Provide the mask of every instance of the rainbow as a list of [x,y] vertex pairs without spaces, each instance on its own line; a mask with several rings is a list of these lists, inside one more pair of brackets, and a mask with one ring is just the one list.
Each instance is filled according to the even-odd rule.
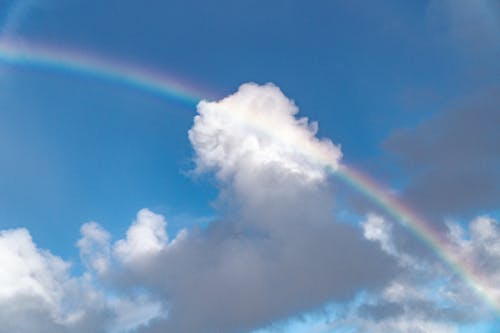
[[64,72],[70,72],[102,80],[119,83],[170,99],[181,102],[189,106],[195,106],[202,98],[207,98],[207,94],[200,89],[183,83],[180,79],[154,71],[113,60],[113,61],[85,53],[57,49],[52,47],[9,41],[0,41],[0,63],[6,63],[11,65],[48,68]]
[[418,215],[394,196],[386,192],[383,187],[367,176],[354,168],[340,165],[334,173],[355,189],[363,194],[389,214],[393,218],[408,229],[422,241],[444,262],[494,311],[496,316],[500,316],[500,293],[497,286],[493,286],[481,273],[477,271],[473,264],[465,262],[456,254],[455,250],[448,240],[435,230],[431,228],[432,224]]
[[[56,70],[66,71],[126,85],[168,98],[180,101],[194,107],[200,101],[207,96],[198,89],[181,83],[179,79],[152,71],[122,63],[79,53],[64,51],[52,48],[8,42],[0,42],[0,62],[16,65],[52,68]],[[437,254],[440,259],[444,262],[473,290],[494,310],[496,315],[500,315],[500,294],[481,274],[474,269],[473,265],[465,262],[455,254],[453,247],[444,237],[430,227],[431,223],[426,221],[369,177],[354,168],[343,165],[333,167],[335,158],[329,155],[329,151],[308,147],[296,142],[294,148],[308,160],[319,165],[325,166],[331,174],[338,176],[379,206],[393,218],[407,228]],[[272,127],[264,121],[245,117],[240,120],[272,136],[276,136]]]

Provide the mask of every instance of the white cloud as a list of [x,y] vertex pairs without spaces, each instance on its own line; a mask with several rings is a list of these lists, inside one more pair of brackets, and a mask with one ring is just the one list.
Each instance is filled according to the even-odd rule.
[[22,332],[35,332],[37,328],[41,332],[53,330],[58,331],[63,329],[65,325],[73,326],[80,316],[78,316],[79,307],[75,307],[76,300],[72,300],[70,295],[81,296],[78,282],[68,275],[69,264],[46,251],[40,249],[34,244],[28,231],[24,229],[16,229],[0,231],[0,319],[3,328],[10,327],[11,331]]
[[151,257],[160,252],[167,244],[168,240],[168,236],[166,232],[166,222],[163,216],[154,213],[147,209],[143,209],[138,212],[136,220],[129,228],[125,240],[119,240],[114,247],[114,252],[117,258],[124,263],[131,263],[145,257]]
[[258,172],[263,168],[276,167],[282,172],[298,175],[308,180],[324,181],[326,166],[337,168],[341,155],[340,148],[328,140],[316,139],[317,123],[310,123],[307,118],[296,119],[298,107],[283,94],[279,88],[272,84],[260,85],[249,83],[240,86],[237,92],[217,102],[201,101],[198,106],[199,115],[195,117],[195,124],[189,132],[189,137],[196,152],[196,161],[199,170],[215,170],[220,179],[226,180],[248,169]]
[[382,249],[388,253],[393,254],[395,253],[394,245],[392,244],[391,235],[391,226],[380,216],[373,214],[368,214],[366,221],[362,224],[364,232],[364,237],[369,240],[378,241],[381,245]]
[[87,267],[95,271],[99,274],[103,274],[109,269],[110,255],[110,234],[95,222],[87,222],[81,228],[81,238],[77,243],[82,261],[87,265]]
[[405,266],[412,266],[416,270],[421,269],[421,265],[417,259],[408,254],[403,252],[396,248],[393,237],[392,225],[381,216],[376,214],[371,213],[366,216],[365,221],[361,223],[363,230],[363,235],[367,240],[374,241],[379,243],[383,251],[397,259],[400,265]]
[[23,229],[10,230],[0,231],[0,260],[1,264],[0,275],[0,302],[4,301],[19,295],[33,296],[41,299],[48,305],[52,307],[58,304],[62,296],[62,291],[66,278],[66,272],[68,268],[68,264],[47,252],[37,249],[30,236],[27,230]]
[[[480,216],[473,221],[470,228],[471,241],[476,243],[476,247],[479,247],[485,252],[489,255],[497,259],[500,259],[500,227],[498,222],[492,218],[485,216]],[[500,261],[499,264],[499,269],[500,267]]]
[[[86,272],[82,277],[71,276],[69,263],[36,246],[27,230],[21,229],[0,231],[0,332],[45,333],[128,332],[146,323],[153,318],[162,316],[162,307],[160,302],[151,300],[146,294],[135,295],[109,294],[98,287]],[[82,239],[78,242],[84,261],[90,258],[89,268],[99,271],[103,267],[98,259],[103,257],[99,252],[105,249],[110,235],[93,222],[82,226]]]

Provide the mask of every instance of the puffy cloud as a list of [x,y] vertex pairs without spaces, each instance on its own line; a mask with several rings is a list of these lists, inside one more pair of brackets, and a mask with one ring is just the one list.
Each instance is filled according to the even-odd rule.
[[[0,261],[2,265],[0,272],[0,332],[10,332],[31,333],[36,332],[57,333],[100,332],[104,333],[129,331],[147,323],[150,319],[161,315],[161,306],[144,295],[119,295],[109,296],[93,283],[89,274],[79,277],[70,276],[69,263],[36,246],[27,230],[22,229],[0,231]],[[94,222],[82,226],[82,239],[78,242],[83,258],[91,257],[107,247],[103,246],[95,247],[95,244],[104,244],[110,236]],[[99,260],[89,260],[89,268],[99,271],[102,267]],[[131,316],[132,310],[140,306],[142,310]]]
[[33,243],[27,230],[23,229],[0,231],[0,260],[2,263],[2,269],[0,272],[0,298],[4,300],[13,297],[18,294],[38,297],[49,305],[53,305],[57,304],[61,297],[62,289],[64,282],[64,275],[68,267],[66,263],[59,258],[53,256],[48,253],[39,251]]
[[307,118],[296,118],[298,107],[283,94],[279,88],[272,84],[260,85],[248,83],[241,85],[237,92],[217,102],[200,102],[198,106],[199,115],[195,117],[194,126],[189,132],[189,137],[196,153],[196,160],[199,170],[215,169],[219,178],[226,180],[249,169],[255,172],[274,165],[279,166],[281,172],[296,174],[308,180],[322,180],[326,177],[325,166],[336,168],[341,157],[341,150],[329,140],[320,140],[315,137],[318,127],[316,122],[310,123]]
[[172,242],[158,254],[141,260],[142,268],[136,275],[134,284],[146,286],[165,299],[168,305],[168,318],[154,322],[147,332],[179,331],[186,332],[214,331],[223,332],[238,332],[251,330],[308,310],[321,308],[328,301],[349,299],[360,289],[377,289],[385,283],[396,268],[395,261],[378,249],[376,245],[364,239],[355,227],[335,222],[332,212],[334,197],[326,179],[327,173],[325,166],[335,169],[341,156],[340,149],[328,140],[320,140],[315,137],[317,126],[296,117],[298,108],[274,85],[245,84],[234,94],[218,102],[201,102],[198,107],[199,114],[189,134],[194,149],[198,172],[214,171],[221,185],[222,219],[213,222],[204,230],[193,230]]
[[118,259],[125,263],[131,263],[145,257],[150,257],[158,253],[167,245],[168,237],[166,230],[166,222],[163,216],[154,213],[147,209],[143,209],[138,212],[136,221],[130,226],[127,232],[126,239],[118,241],[114,247],[114,251]]
[[0,317],[2,324],[2,330],[20,332],[64,332],[69,327],[75,328],[79,326],[81,317],[78,310],[67,296],[71,294],[79,294],[77,281],[70,278],[68,274],[69,265],[61,259],[52,255],[48,252],[37,248],[27,230],[22,229],[0,231],[0,259],[2,266],[0,273]]

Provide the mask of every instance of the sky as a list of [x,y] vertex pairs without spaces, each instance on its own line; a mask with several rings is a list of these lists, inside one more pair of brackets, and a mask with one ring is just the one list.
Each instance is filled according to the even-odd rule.
[[58,0],[0,0],[0,332],[205,333],[384,333],[494,333],[500,329],[500,17],[500,4],[497,0],[352,1],[200,1]]

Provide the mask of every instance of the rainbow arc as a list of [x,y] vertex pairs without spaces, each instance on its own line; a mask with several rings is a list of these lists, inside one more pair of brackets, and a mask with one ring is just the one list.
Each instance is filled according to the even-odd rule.
[[[193,107],[206,96],[201,90],[184,84],[180,79],[143,68],[133,66],[115,61],[49,47],[8,42],[0,42],[0,63],[24,66],[49,68],[94,77],[98,79],[112,81],[182,102]],[[375,181],[365,174],[353,168],[342,165],[338,167],[330,163],[337,158],[328,157],[328,152],[318,149],[313,149],[297,144],[294,148],[306,158],[312,162],[330,169],[333,174],[340,177],[380,207],[390,216],[410,230],[417,237],[436,253],[439,258],[444,262],[473,290],[495,311],[496,315],[500,315],[500,296],[494,292],[495,288],[485,279],[483,275],[456,255],[452,246],[438,233],[431,228],[431,224],[427,222],[396,197],[390,194]],[[272,136],[276,136],[272,128],[262,119],[250,119],[246,116],[243,120]]]

